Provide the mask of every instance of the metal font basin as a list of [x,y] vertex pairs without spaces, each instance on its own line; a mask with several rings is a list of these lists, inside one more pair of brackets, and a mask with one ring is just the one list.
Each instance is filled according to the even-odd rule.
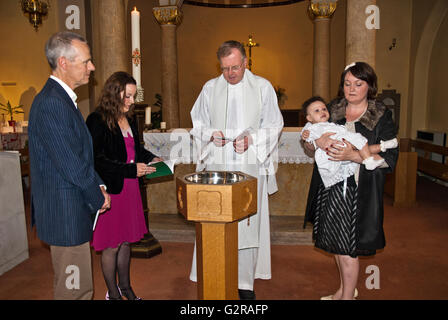
[[201,184],[218,185],[232,184],[238,182],[245,181],[247,176],[238,173],[232,172],[228,172],[214,171],[212,172],[204,172],[196,173],[186,176],[185,180],[191,183]]

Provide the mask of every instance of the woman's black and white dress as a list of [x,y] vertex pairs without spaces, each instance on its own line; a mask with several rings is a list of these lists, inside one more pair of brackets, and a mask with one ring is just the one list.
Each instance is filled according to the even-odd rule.
[[[322,183],[319,187],[315,200],[315,217],[313,229],[313,237],[316,247],[329,253],[341,255],[348,255],[355,258],[359,255],[370,255],[375,253],[366,251],[360,252],[357,248],[358,235],[357,230],[357,203],[358,195],[357,184],[359,173],[359,164],[355,170],[355,174],[347,178],[346,184],[342,181],[327,188]],[[355,132],[355,121],[344,124],[349,132]]]

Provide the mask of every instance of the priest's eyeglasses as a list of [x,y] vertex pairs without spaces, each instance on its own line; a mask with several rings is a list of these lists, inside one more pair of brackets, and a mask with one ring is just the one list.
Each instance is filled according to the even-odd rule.
[[221,67],[221,71],[224,73],[226,73],[231,72],[229,71],[235,72],[239,71],[242,67],[243,66],[243,62],[239,65],[237,65],[229,67]]

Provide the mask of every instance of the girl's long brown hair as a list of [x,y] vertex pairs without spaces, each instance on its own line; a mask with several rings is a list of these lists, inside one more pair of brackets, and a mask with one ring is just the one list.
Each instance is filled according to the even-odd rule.
[[[99,99],[97,110],[98,114],[99,112],[111,131],[116,128],[118,120],[123,114],[121,108],[124,104],[126,85],[128,84],[132,84],[136,85],[136,81],[130,74],[120,71],[114,73],[106,80]],[[127,113],[126,116],[130,118],[133,112],[133,106]],[[121,92],[125,92],[122,98],[121,96]]]

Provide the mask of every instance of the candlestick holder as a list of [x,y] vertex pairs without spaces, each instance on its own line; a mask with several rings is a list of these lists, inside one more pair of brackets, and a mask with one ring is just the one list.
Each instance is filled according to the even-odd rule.
[[161,122],[160,125],[160,130],[163,134],[164,133],[167,131],[166,126],[166,122]]
[[153,127],[152,123],[148,124],[145,124],[144,127],[144,132],[147,132],[153,129]]
[[138,102],[143,102],[144,100],[144,90],[141,86],[137,86],[137,95],[135,101]]

